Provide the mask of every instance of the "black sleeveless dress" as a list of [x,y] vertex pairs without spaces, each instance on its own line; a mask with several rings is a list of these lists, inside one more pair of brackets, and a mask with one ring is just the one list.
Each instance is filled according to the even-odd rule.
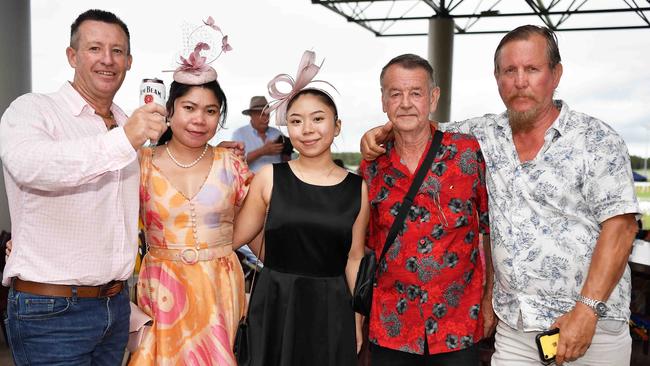
[[357,365],[354,314],[351,307],[351,297],[345,277],[345,269],[352,238],[352,226],[359,212],[362,180],[359,176],[349,173],[342,182],[333,186],[318,186],[305,183],[296,177],[287,163],[273,164],[273,184],[271,200],[265,230],[265,257],[264,268],[258,278],[251,299],[249,317],[252,366],[336,366]]

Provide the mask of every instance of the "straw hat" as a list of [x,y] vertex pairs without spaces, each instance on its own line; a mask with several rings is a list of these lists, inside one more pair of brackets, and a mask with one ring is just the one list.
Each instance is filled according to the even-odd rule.
[[249,108],[242,111],[242,114],[246,115],[250,115],[252,111],[260,111],[264,109],[268,103],[266,97],[262,96],[253,96],[250,101],[250,103]]

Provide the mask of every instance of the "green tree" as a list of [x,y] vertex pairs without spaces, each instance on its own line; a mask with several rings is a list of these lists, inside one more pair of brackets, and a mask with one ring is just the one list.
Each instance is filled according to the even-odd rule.
[[639,170],[644,168],[644,158],[638,156],[632,155],[630,157],[632,169],[635,170]]
[[332,153],[332,158],[335,159],[341,159],[346,167],[348,168],[353,167],[358,167],[360,163],[361,159],[361,154],[358,152],[340,152],[338,153]]

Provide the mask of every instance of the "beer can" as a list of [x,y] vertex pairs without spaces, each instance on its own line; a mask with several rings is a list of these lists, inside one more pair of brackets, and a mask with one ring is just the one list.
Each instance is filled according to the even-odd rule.
[[162,106],[165,106],[166,96],[166,90],[163,81],[159,79],[155,78],[149,78],[147,79],[143,79],[140,88],[140,105],[152,103],[156,103]]

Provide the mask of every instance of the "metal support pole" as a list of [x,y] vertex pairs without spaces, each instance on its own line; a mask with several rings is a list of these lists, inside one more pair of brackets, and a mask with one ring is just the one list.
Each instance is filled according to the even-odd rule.
[[648,144],[650,144],[650,126],[645,126],[645,156],[643,159],[643,174],[645,174],[645,177],[648,178],[648,182],[650,182],[650,176],[648,176],[648,158],[650,158],[650,156],[648,156]]
[[[31,91],[31,37],[30,0],[1,0],[0,5],[0,47],[3,51],[0,60],[0,114],[1,116],[13,100],[20,95]],[[0,174],[0,230],[10,231],[11,226],[3,174]]]
[[453,54],[454,26],[454,20],[451,18],[440,18],[431,18],[429,21],[428,46],[428,58],[435,72],[437,83],[441,91],[439,100],[437,110],[432,116],[433,120],[441,122],[448,122],[450,118],[451,103]]

